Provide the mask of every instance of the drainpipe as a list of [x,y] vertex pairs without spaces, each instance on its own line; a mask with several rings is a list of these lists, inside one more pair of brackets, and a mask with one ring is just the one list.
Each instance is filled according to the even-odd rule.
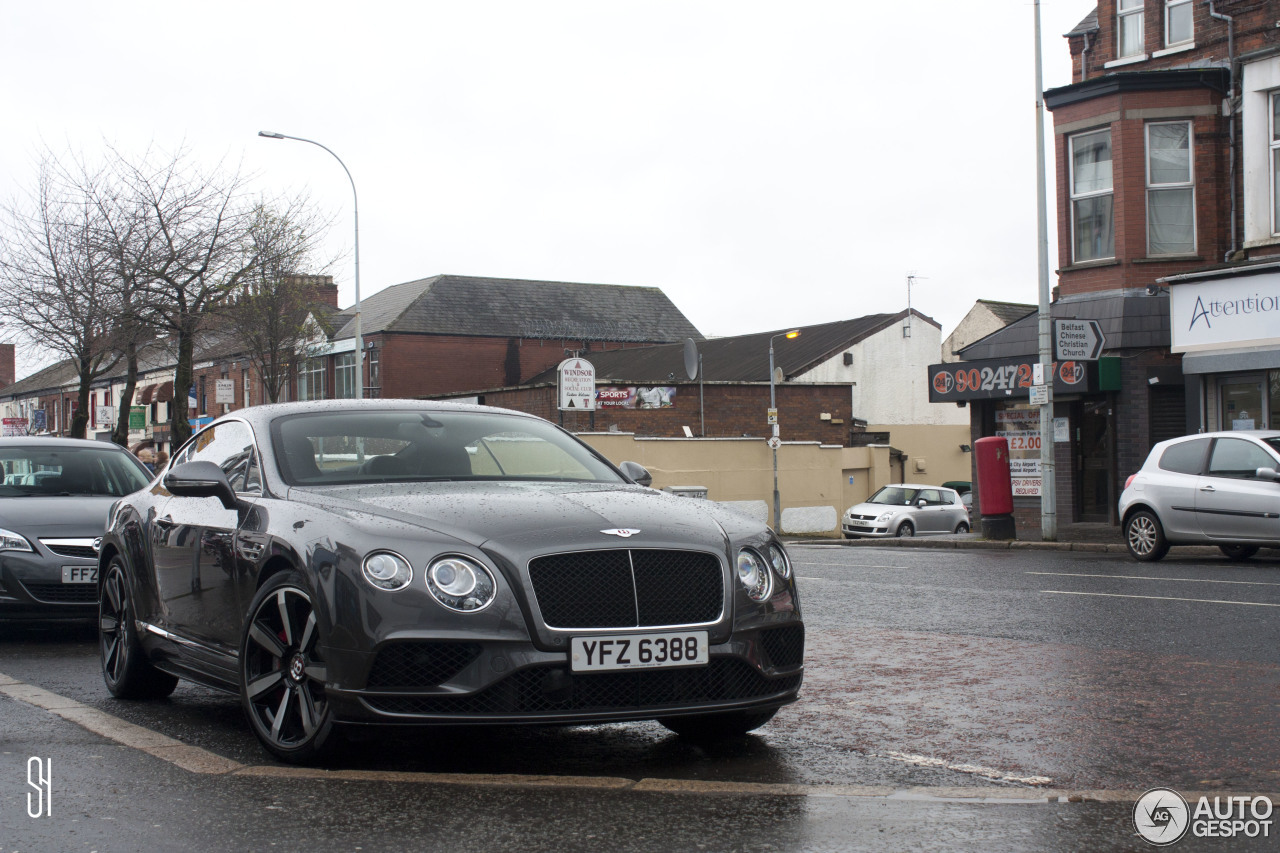
[[1239,108],[1238,90],[1234,43],[1234,20],[1232,16],[1219,13],[1214,9],[1214,0],[1205,0],[1211,18],[1225,22],[1228,29],[1228,48],[1229,70],[1231,77],[1231,87],[1228,95],[1227,104],[1230,111],[1229,124],[1230,247],[1224,257],[1224,263],[1228,263],[1237,250],[1238,241],[1237,232],[1236,150],[1236,114]]
[[1088,53],[1091,48],[1090,41],[1090,31],[1083,33],[1083,47],[1081,53],[1081,73],[1080,82],[1085,82],[1087,75],[1087,57]]

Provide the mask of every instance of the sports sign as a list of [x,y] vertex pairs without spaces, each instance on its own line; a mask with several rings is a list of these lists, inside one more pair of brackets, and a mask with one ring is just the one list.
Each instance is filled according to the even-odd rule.
[[[938,364],[928,366],[929,402],[949,402],[965,400],[1029,398],[1034,382],[1034,366],[1039,363],[1036,356]],[[1051,364],[1054,394],[1076,394],[1097,390],[1097,370],[1095,362],[1065,361]]]

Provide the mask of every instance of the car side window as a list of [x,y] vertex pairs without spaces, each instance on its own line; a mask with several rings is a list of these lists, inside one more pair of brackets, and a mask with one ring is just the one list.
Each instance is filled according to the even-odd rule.
[[1191,474],[1200,474],[1211,439],[1205,438],[1178,443],[1166,448],[1162,454],[1158,464],[1161,469],[1176,473]]
[[917,500],[922,499],[929,505],[933,506],[943,504],[941,494],[936,490],[930,489],[920,490]]
[[183,452],[186,461],[209,461],[219,466],[225,472],[234,492],[259,492],[261,488],[260,468],[252,433],[246,425],[237,421],[227,421],[212,426],[201,432]]
[[1261,467],[1275,468],[1275,460],[1261,448],[1246,440],[1233,438],[1218,438],[1215,443],[1210,460],[1208,473],[1210,476],[1246,479],[1254,478],[1257,469]]

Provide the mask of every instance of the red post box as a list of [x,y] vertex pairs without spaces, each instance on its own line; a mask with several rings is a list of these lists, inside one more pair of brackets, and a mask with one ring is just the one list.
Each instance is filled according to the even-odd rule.
[[1004,437],[984,437],[974,442],[978,497],[984,537],[990,539],[1016,539],[1016,529],[1013,518],[1013,505],[1010,461],[1008,443]]

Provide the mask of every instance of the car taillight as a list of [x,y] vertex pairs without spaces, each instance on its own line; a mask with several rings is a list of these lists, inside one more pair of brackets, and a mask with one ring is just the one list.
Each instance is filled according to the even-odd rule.
[[1136,473],[1129,476],[1126,480],[1124,488],[1127,489],[1129,488],[1133,481],[1137,477]]

